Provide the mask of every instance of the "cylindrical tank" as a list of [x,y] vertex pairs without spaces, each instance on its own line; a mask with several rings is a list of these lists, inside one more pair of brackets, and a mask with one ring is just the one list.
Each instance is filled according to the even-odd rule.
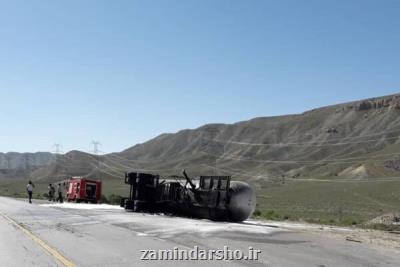
[[235,222],[239,222],[243,221],[247,219],[251,216],[255,209],[256,203],[256,198],[254,190],[250,187],[247,183],[238,181],[232,181],[229,188],[230,200],[228,206],[228,212],[229,220]]

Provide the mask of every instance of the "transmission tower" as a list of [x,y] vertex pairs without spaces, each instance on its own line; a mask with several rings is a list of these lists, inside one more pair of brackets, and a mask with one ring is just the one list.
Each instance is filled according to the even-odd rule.
[[62,152],[61,149],[62,145],[57,143],[56,143],[52,146],[54,147],[54,151],[53,152],[58,155],[59,154],[63,153]]
[[91,143],[92,147],[93,145],[93,150],[91,152],[95,155],[96,161],[96,178],[99,179],[100,177],[99,173],[100,171],[100,158],[98,156],[101,151],[100,152],[99,148],[101,145],[102,144],[98,141],[93,140]]
[[98,155],[101,151],[100,152],[99,148],[101,145],[102,144],[98,141],[94,141],[94,139],[91,143],[92,147],[93,145],[93,150],[91,151],[94,155]]
[[[210,162],[211,164],[209,165],[214,165],[214,175],[217,175],[218,173],[218,160],[219,156],[217,150],[219,149],[215,149],[215,145],[212,141],[220,132],[218,129],[214,128],[210,128],[206,130],[206,134],[208,135],[208,140],[206,144],[208,147],[209,153],[212,155],[214,155],[213,159],[214,160]],[[224,149],[223,154],[225,154],[225,146],[222,148]]]
[[6,154],[7,168],[7,169],[11,169],[11,159],[9,155],[7,154]]
[[57,175],[58,169],[59,159],[58,159],[60,154],[62,153],[61,149],[62,145],[58,143],[55,143],[53,146],[54,149],[53,152],[55,155],[55,170],[54,170],[56,175]]

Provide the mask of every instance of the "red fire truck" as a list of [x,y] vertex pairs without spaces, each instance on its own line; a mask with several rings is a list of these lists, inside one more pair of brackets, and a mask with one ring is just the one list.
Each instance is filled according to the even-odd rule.
[[100,181],[91,180],[81,177],[72,177],[69,181],[68,189],[67,194],[67,201],[70,202],[70,201],[90,203],[97,203],[100,201],[102,188],[102,182]]

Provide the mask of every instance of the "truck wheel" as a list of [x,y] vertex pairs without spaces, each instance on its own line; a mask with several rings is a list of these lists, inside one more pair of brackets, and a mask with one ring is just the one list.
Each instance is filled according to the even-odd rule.
[[135,205],[134,201],[130,200],[126,200],[125,205],[125,209],[128,210],[134,211],[135,209]]
[[125,206],[125,204],[126,198],[121,198],[120,203],[120,207],[124,208]]
[[148,211],[149,207],[148,202],[144,201],[136,200],[134,202],[135,209],[134,210],[135,212]]

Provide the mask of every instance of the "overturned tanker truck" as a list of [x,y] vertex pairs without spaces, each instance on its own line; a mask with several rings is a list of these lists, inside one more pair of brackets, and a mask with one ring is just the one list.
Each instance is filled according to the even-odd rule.
[[252,215],[256,203],[255,192],[247,183],[238,181],[231,181],[231,176],[201,176],[193,180],[189,178],[185,171],[183,171],[183,177],[179,176],[170,176],[162,178],[158,175],[135,172],[130,172],[125,174],[125,183],[130,185],[130,193],[128,198],[121,199],[121,206],[127,210],[137,212],[166,213],[174,215],[208,219],[216,221],[225,221],[240,222],[245,220]]

